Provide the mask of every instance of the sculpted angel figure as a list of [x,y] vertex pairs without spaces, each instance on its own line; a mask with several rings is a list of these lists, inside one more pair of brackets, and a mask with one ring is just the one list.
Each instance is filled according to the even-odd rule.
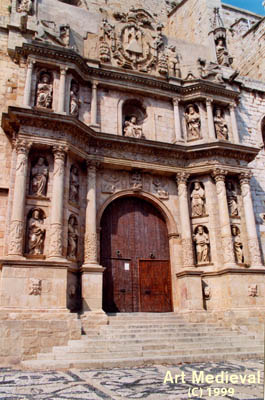
[[140,138],[143,137],[143,133],[142,128],[141,126],[137,124],[137,120],[136,116],[131,116],[129,120],[130,121],[125,121],[124,128],[124,135],[130,137]]
[[191,194],[191,201],[192,217],[202,216],[205,215],[205,192],[201,185],[199,181],[196,181],[194,184],[194,188]]
[[40,80],[37,86],[37,97],[36,106],[38,107],[51,108],[52,102],[52,97],[53,87],[51,83],[51,78],[49,74],[47,73],[43,73],[40,78]]
[[32,179],[32,194],[36,195],[37,196],[45,196],[49,170],[47,166],[45,165],[45,161],[44,157],[39,157],[38,161],[32,169],[31,173]]
[[35,209],[37,210],[34,210],[28,224],[28,244],[29,254],[35,255],[39,255],[43,254],[43,250],[45,235],[46,230],[43,226],[44,222],[42,217],[41,219],[41,213],[39,209]]
[[229,139],[228,132],[228,127],[226,121],[223,116],[221,108],[217,108],[215,112],[214,120],[214,124],[217,138],[221,140],[227,140]]
[[209,236],[202,225],[200,225],[196,228],[194,236],[193,234],[193,240],[195,243],[196,250],[197,262],[198,264],[207,263],[210,261],[210,255]]
[[189,105],[186,112],[185,113],[185,118],[187,127],[188,135],[188,139],[198,139],[200,138],[200,134],[201,122],[199,113],[195,109],[194,105]]

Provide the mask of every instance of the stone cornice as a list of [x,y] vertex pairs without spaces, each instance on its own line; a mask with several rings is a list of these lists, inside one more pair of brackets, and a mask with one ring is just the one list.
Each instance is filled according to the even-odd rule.
[[[8,112],[3,114],[2,119],[2,127],[8,136],[12,139],[18,136],[26,138],[35,143],[50,145],[49,146],[62,143],[66,145],[73,146],[81,153],[86,155],[91,159],[95,158],[100,161],[107,158],[114,159],[125,159],[131,161],[162,165],[174,167],[183,167],[190,160],[208,159],[211,157],[220,157],[225,159],[240,160],[247,162],[251,162],[259,152],[259,148],[255,148],[243,145],[238,145],[231,143],[218,141],[194,145],[174,144],[132,138],[95,131],[74,117],[33,109],[14,107],[9,107]],[[40,134],[40,130],[47,132],[44,136]]]
[[103,65],[95,67],[90,66],[92,63],[82,57],[71,49],[67,49],[56,46],[44,44],[38,42],[24,43],[22,47],[15,47],[16,58],[32,56],[36,59],[40,58],[40,62],[43,62],[43,58],[50,63],[58,64],[59,63],[70,63],[76,66],[83,80],[91,81],[93,78],[103,85],[112,86],[123,86],[142,89],[151,89],[166,97],[173,97],[177,94],[181,96],[200,95],[198,96],[217,95],[233,100],[239,98],[239,93],[230,89],[225,88],[222,84],[215,83],[210,81],[199,79],[192,81],[187,81],[179,79],[174,79],[174,83],[169,83],[167,79],[160,77],[152,76],[134,71],[128,70],[122,70],[109,65]]

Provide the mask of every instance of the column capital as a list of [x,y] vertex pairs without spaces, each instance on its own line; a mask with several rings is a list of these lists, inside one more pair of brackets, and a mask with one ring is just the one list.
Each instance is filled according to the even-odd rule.
[[215,168],[212,172],[212,174],[211,174],[215,181],[216,182],[222,181],[225,182],[225,178],[228,172],[227,170],[219,168]]
[[60,66],[60,71],[61,75],[65,75],[68,69],[68,67],[66,66]]
[[208,106],[212,105],[213,101],[213,98],[207,97],[206,100],[206,105],[208,105]]
[[98,81],[94,81],[94,80],[90,83],[92,83],[92,88],[95,89],[97,88],[99,82]]
[[190,174],[186,172],[182,171],[184,172],[180,172],[176,174],[176,181],[178,185],[180,184],[184,184],[186,185],[188,180],[190,176]]
[[32,142],[24,139],[18,139],[14,141],[14,146],[16,150],[17,154],[25,154],[23,155],[27,156],[32,145]]
[[248,186],[253,175],[252,171],[247,171],[242,173],[239,176],[240,183],[241,185],[246,184],[248,184]]
[[236,102],[230,102],[229,105],[230,109],[233,109],[234,110],[237,106]]
[[55,145],[57,146],[53,146],[52,149],[54,156],[55,159],[59,159],[64,160],[67,153],[69,149],[68,146],[62,145]]
[[97,160],[93,160],[87,159],[86,161],[87,169],[90,170],[94,170],[92,169],[96,170],[100,168],[100,162]]
[[33,68],[34,64],[36,63],[36,61],[31,59],[28,59],[27,63],[27,67],[29,68]]
[[177,97],[172,98],[172,101],[174,106],[178,106],[180,101],[181,101],[181,98],[179,96],[175,96]]

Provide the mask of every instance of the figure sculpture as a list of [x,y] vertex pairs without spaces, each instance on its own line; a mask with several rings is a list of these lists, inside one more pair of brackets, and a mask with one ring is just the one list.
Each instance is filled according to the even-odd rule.
[[79,199],[79,175],[77,167],[74,164],[71,169],[70,176],[70,181],[69,196],[69,200],[74,203],[78,203]]
[[189,105],[186,112],[185,113],[185,117],[187,128],[188,135],[188,139],[192,140],[200,138],[200,134],[201,122],[199,113],[196,110],[194,105]]
[[201,225],[199,225],[195,230],[195,234],[193,235],[193,239],[195,243],[196,248],[196,252],[197,262],[199,264],[208,263],[210,260],[210,253],[209,236],[205,229],[206,228]]
[[234,250],[236,262],[237,263],[241,264],[244,263],[243,245],[240,236],[240,232],[239,228],[235,225],[232,225],[232,233],[234,245]]
[[78,234],[77,223],[76,219],[72,214],[69,219],[68,226],[68,249],[67,253],[68,257],[72,259],[76,259],[77,254]]
[[234,217],[239,215],[238,208],[237,195],[235,190],[234,189],[232,182],[228,181],[227,184],[227,197],[228,205],[230,216]]
[[44,157],[39,157],[37,162],[34,167],[33,167],[31,172],[32,182],[32,194],[36,195],[41,197],[46,195],[46,191],[48,176],[49,171],[48,166],[46,166]]
[[53,86],[51,82],[51,78],[49,73],[43,73],[40,77],[39,84],[38,82],[37,89],[37,97],[36,106],[39,107],[47,108],[51,108],[52,104],[52,102]]
[[76,117],[78,117],[79,113],[79,109],[81,102],[79,98],[79,86],[76,82],[72,82],[70,94],[70,114]]
[[231,64],[233,59],[229,55],[228,51],[226,47],[224,39],[220,38],[219,38],[216,45],[216,52],[218,64],[221,65],[229,67]]
[[32,215],[28,223],[28,246],[29,254],[34,255],[39,255],[43,254],[43,249],[46,229],[43,226],[44,221],[43,220],[43,215],[42,217],[41,212],[39,209],[35,209],[32,213]]
[[192,217],[197,217],[205,215],[205,192],[199,181],[195,181],[194,186],[194,188],[191,194],[191,201]]
[[227,140],[229,139],[228,132],[228,127],[226,121],[222,115],[222,111],[221,108],[216,108],[216,110],[214,118],[214,124],[217,138],[220,140]]
[[18,8],[18,12],[21,13],[25,13],[29,14],[31,12],[33,5],[33,1],[31,0],[22,0],[19,5]]
[[137,124],[137,120],[136,116],[131,116],[129,120],[127,121],[125,121],[124,128],[124,135],[130,137],[141,138],[143,137],[143,133],[142,128],[141,126]]

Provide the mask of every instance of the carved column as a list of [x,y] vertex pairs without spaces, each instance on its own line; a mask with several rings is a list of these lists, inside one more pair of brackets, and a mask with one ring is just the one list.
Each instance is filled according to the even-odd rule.
[[96,215],[96,178],[97,162],[93,162],[87,161],[87,198],[86,219],[85,242],[85,248],[84,261],[85,265],[88,264],[97,264],[97,248]]
[[173,98],[174,118],[174,122],[175,132],[172,142],[174,143],[183,141],[181,133],[182,133],[181,123],[180,118],[179,107],[179,103],[180,99],[178,97],[174,97],[176,98]]
[[91,107],[91,125],[98,125],[97,122],[97,88],[98,82],[94,81],[92,83],[92,90]]
[[215,129],[213,117],[213,112],[212,105],[213,101],[211,98],[207,98],[206,101],[207,115],[208,125],[208,129],[209,139],[212,140],[216,140]]
[[212,175],[216,183],[216,187],[218,202],[219,216],[221,233],[221,237],[222,247],[224,259],[224,264],[227,266],[235,266],[235,260],[233,242],[230,223],[230,219],[226,193],[225,178],[227,174],[227,171],[219,168],[217,168],[213,171]]
[[259,244],[257,235],[255,218],[251,194],[250,185],[250,180],[253,174],[249,171],[240,175],[240,182],[245,216],[247,233],[248,237],[248,245],[251,261],[251,266],[262,266]]
[[63,220],[64,198],[64,185],[65,163],[65,158],[67,150],[68,150],[66,146],[53,146],[54,161],[53,184],[52,196],[51,215],[50,231],[49,256],[51,258],[63,258]]
[[17,154],[16,167],[15,183],[14,190],[12,211],[10,231],[9,236],[9,249],[8,254],[14,256],[23,256],[23,248],[24,226],[25,199],[26,191],[27,172],[28,166],[28,155],[31,143],[24,140],[18,140],[16,143],[16,150]]
[[181,226],[181,238],[183,253],[183,268],[194,266],[193,245],[192,240],[192,236],[190,222],[189,208],[188,204],[187,185],[187,181],[190,175],[184,172],[179,172],[181,173],[177,173],[176,178],[178,186],[178,192],[180,212]]
[[235,113],[235,109],[236,105],[235,103],[231,103],[230,106],[231,126],[232,125],[233,142],[236,143],[240,143],[238,130],[237,125],[236,117]]
[[59,91],[58,113],[64,113],[65,111],[65,95],[66,77],[67,67],[61,67],[60,72],[60,76]]
[[28,64],[26,78],[25,86],[24,91],[24,95],[23,102],[24,106],[29,107],[31,106],[31,89],[32,79],[33,67],[35,62],[31,60],[30,60]]

